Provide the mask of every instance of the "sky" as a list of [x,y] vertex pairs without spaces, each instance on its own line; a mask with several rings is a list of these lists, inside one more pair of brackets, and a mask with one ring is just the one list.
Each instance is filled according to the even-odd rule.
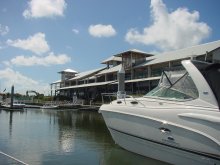
[[139,0],[137,1],[131,0],[33,0],[0,0],[0,92],[10,92],[11,85],[15,85],[15,92],[23,94],[28,90],[34,90],[47,96],[50,92],[50,88],[49,84],[60,79],[58,72],[69,68],[81,72],[91,70],[98,68],[105,67],[101,62],[111,56],[124,51],[132,49],[137,49],[149,53],[156,53],[170,51],[209,42],[215,41],[220,39],[220,29],[219,13],[220,0]]

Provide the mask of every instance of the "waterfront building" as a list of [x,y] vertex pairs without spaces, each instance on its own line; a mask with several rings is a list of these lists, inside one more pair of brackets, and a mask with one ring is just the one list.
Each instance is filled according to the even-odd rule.
[[217,41],[178,50],[162,53],[156,55],[148,53],[134,49],[126,51],[116,54],[101,62],[105,67],[92,70],[80,73],[73,70],[68,69],[57,73],[61,73],[61,79],[51,84],[51,94],[65,96],[70,98],[75,95],[81,99],[90,100],[101,100],[101,93],[110,93],[117,92],[117,73],[122,64],[125,70],[125,90],[127,94],[134,95],[143,95],[156,86],[160,78],[161,73],[164,68],[178,67],[181,66],[181,61],[187,59],[191,59],[209,62],[220,62],[220,40]]

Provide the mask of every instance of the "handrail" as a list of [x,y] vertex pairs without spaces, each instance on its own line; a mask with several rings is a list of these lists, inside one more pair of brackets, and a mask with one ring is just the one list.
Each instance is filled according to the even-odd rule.
[[[101,93],[102,97],[102,104],[104,104],[104,96],[108,96],[110,101],[110,105],[112,101],[111,99],[111,95],[113,98],[113,96],[117,98],[117,93]],[[134,97],[130,95],[126,95],[126,94],[126,93],[122,95],[124,95],[123,98],[121,98],[124,102],[126,105],[126,98],[128,98],[128,97],[133,99],[139,103],[143,106],[145,107],[145,104],[144,104],[138,100]]]
[[102,104],[104,104],[104,96],[108,96],[111,104],[111,101],[112,103],[111,96],[113,97],[116,97],[117,99],[117,93],[101,93],[102,99]]
[[1,151],[0,150],[0,154],[1,154],[8,157],[9,158],[10,158],[24,165],[28,165],[28,164],[16,158],[5,153]]

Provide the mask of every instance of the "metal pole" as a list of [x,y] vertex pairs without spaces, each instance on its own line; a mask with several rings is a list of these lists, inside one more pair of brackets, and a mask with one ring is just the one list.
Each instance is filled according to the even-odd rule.
[[125,72],[123,66],[124,65],[122,65],[118,72],[117,76],[118,78],[118,86],[117,99],[125,98],[123,96],[124,93],[125,95]]
[[12,85],[11,90],[11,99],[10,108],[13,108],[13,104],[14,96],[14,85]]

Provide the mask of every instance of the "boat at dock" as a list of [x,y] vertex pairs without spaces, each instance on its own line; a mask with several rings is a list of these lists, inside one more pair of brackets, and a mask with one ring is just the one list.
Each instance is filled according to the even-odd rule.
[[43,109],[58,109],[59,107],[59,106],[54,104],[48,103],[50,104],[45,104],[39,108]]
[[25,104],[14,98],[14,85],[12,85],[11,90],[11,96],[10,98],[6,98],[4,101],[4,102],[1,103],[1,109],[12,111],[16,111],[23,110],[25,106]]
[[188,164],[196,164],[201,165],[205,164],[214,165],[220,165],[220,159],[220,90],[219,86],[220,82],[220,64],[213,64],[190,60],[183,60],[181,68],[163,71],[161,78],[157,87],[142,97],[136,98],[123,96],[107,104],[103,104],[98,111],[102,114],[106,124],[115,142],[125,149],[141,155],[173,164],[183,165]]
[[10,110],[12,111],[15,110],[13,111],[17,110],[15,111],[23,110],[25,106],[25,104],[23,103],[17,102],[13,102],[13,106],[12,107],[10,103],[4,103],[1,105],[1,109],[6,110]]

